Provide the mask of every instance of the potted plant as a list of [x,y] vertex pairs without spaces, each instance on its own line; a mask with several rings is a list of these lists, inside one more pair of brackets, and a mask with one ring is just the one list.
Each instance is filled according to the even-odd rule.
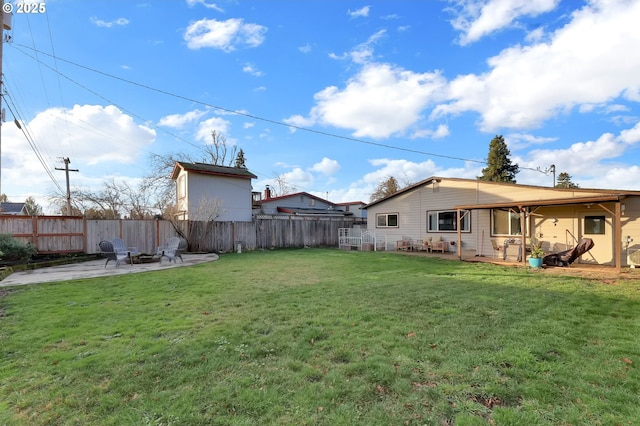
[[531,246],[531,254],[529,258],[529,263],[532,268],[541,268],[544,256],[544,251],[541,247],[539,241],[532,239]]

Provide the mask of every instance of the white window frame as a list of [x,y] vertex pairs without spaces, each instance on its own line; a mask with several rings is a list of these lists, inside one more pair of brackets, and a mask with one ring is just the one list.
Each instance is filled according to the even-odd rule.
[[[457,210],[435,210],[433,211],[427,211],[427,232],[444,232],[457,233]],[[471,232],[471,218],[470,212],[466,210],[461,210],[462,222],[462,226],[461,233],[467,233]],[[441,217],[442,214],[453,214],[453,229],[440,229],[441,224],[443,224],[446,219]]]
[[[376,214],[376,228],[398,228],[399,226],[399,214],[397,213],[378,213],[380,214]],[[389,216],[396,216],[396,221],[395,219],[396,224],[394,225],[389,225]],[[384,224],[380,225],[380,219],[384,217]]]

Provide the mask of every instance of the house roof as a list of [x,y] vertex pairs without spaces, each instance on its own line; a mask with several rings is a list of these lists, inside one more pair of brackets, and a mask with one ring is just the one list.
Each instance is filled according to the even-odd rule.
[[[454,207],[461,209],[480,209],[517,207],[524,206],[563,205],[572,204],[593,203],[611,201],[619,201],[625,196],[631,195],[640,196],[640,191],[624,190],[599,189],[579,188],[554,188],[541,186],[517,184],[502,182],[481,181],[476,179],[471,179],[440,177],[433,176],[401,190],[391,195],[376,201],[370,203],[362,208],[364,209],[396,197],[433,182],[450,181],[477,183],[479,182],[488,185],[495,185],[497,190],[501,187],[507,186],[511,188],[515,186],[524,189],[544,189],[554,191],[567,193],[567,197],[562,197],[557,199],[537,200],[538,199],[516,201],[476,204],[459,205]],[[584,192],[584,196],[579,194]]]
[[249,171],[249,170],[241,168],[216,165],[204,163],[198,163],[176,162],[170,178],[175,180],[182,169],[183,170],[194,173],[221,176],[250,179],[254,179],[258,177]]
[[340,210],[317,209],[311,208],[288,207],[284,207],[278,206],[276,210],[280,213],[283,213],[299,215],[312,215],[335,216],[341,216],[339,217],[347,216],[351,216],[354,214],[351,212],[344,212]]
[[25,203],[15,202],[1,202],[0,205],[0,213],[5,214],[18,214],[22,213],[25,208]]
[[316,200],[335,206],[339,205],[330,201],[316,196],[306,192],[297,192],[299,193],[287,194],[282,196],[274,197],[267,198],[262,200],[263,204],[265,202],[280,201],[303,195]]
[[367,204],[361,201],[353,201],[351,202],[341,202],[336,204],[340,206],[357,205],[365,205]]

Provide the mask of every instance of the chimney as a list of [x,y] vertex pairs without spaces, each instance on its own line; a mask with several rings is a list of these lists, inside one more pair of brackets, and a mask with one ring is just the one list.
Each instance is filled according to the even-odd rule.
[[264,193],[264,199],[266,200],[271,198],[271,189],[268,184],[266,187]]

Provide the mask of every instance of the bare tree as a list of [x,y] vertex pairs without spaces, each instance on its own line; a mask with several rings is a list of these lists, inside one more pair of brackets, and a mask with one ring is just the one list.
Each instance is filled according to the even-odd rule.
[[229,153],[229,145],[224,135],[214,130],[211,133],[211,143],[206,145],[204,151],[207,155],[210,164],[225,166],[231,166],[236,158],[236,154],[237,146],[233,145]]
[[166,210],[165,219],[169,220],[176,232],[182,237],[186,239],[191,249],[197,251],[207,249],[207,243],[214,227],[213,222],[226,212],[221,199],[210,199],[202,197],[195,209],[189,213],[189,221],[185,222],[181,212],[176,206],[172,205]]
[[272,189],[274,193],[273,196],[282,196],[287,195],[292,193],[296,190],[295,186],[288,183],[287,178],[283,175],[275,175],[274,180],[274,184],[272,185]]

